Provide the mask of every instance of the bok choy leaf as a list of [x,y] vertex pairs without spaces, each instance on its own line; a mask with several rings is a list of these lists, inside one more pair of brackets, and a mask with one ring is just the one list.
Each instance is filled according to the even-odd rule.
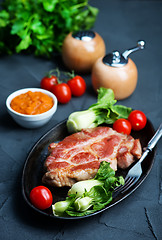
[[56,203],[52,205],[53,214],[57,216],[82,216],[90,214],[102,209],[108,204],[112,201],[112,194],[114,190],[115,187],[119,186],[124,184],[124,179],[122,176],[116,177],[115,175],[115,171],[110,167],[110,163],[105,161],[101,162],[100,167],[96,175],[93,179],[89,180],[81,181],[74,184],[70,190],[69,189],[68,195],[65,201],[56,202]]
[[73,112],[69,117],[67,121],[67,128],[70,133],[76,132],[80,131],[85,128],[93,128],[104,123],[108,124],[112,124],[118,119],[123,118],[127,119],[129,115],[132,110],[131,108],[121,105],[114,105],[117,101],[114,97],[114,93],[112,89],[108,89],[101,87],[98,91],[98,98],[96,103],[91,105],[88,109],[83,111]]

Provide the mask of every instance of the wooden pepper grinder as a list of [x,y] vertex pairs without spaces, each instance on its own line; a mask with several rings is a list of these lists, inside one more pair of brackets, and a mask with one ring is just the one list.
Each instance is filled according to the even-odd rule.
[[92,84],[96,92],[99,87],[111,88],[114,92],[115,96],[115,99],[119,100],[124,99],[128,97],[133,93],[135,89],[137,84],[138,74],[137,68],[135,64],[128,56],[132,53],[138,50],[144,49],[145,45],[145,43],[142,39],[142,41],[138,41],[137,46],[133,48],[127,50],[122,54],[119,53],[119,51],[115,51],[111,53],[108,54],[102,58],[99,58],[95,63],[92,70]]
[[68,34],[65,39],[63,43],[62,52],[62,56],[64,64],[71,70],[73,70],[77,72],[90,72],[95,61],[99,58],[104,56],[105,54],[105,44],[102,38],[98,33],[88,30],[84,31],[79,31],[71,33]]

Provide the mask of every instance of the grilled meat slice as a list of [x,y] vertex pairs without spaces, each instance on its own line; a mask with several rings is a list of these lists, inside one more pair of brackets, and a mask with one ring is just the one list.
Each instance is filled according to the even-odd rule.
[[47,171],[42,178],[43,182],[53,186],[59,186],[57,187],[68,186],[72,186],[76,182],[82,180],[90,179],[94,177],[98,170],[101,161],[105,161],[110,162],[110,166],[116,171],[117,170],[117,166],[123,169],[129,167],[136,158],[140,158],[141,154],[141,145],[138,139],[135,140],[133,137],[118,133],[111,128],[107,127],[97,127],[95,128],[83,129],[81,132],[75,133],[67,137],[62,141],[58,143],[51,143],[49,147],[50,154],[47,158],[45,162],[45,167]]

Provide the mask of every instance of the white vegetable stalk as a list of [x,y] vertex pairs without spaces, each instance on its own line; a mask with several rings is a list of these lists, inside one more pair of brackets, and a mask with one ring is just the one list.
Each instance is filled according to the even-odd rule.
[[52,205],[53,214],[56,216],[60,216],[60,214],[65,212],[69,206],[71,202],[72,201],[65,200],[67,201],[62,201],[56,202],[56,203]]
[[86,111],[73,112],[69,117],[67,123],[67,127],[69,132],[71,133],[75,132],[80,131],[85,128],[93,128],[97,126],[98,125],[93,122],[96,120],[96,115],[94,111],[92,110],[84,110]]
[[92,206],[91,202],[92,204],[92,198],[88,197],[83,197],[85,198],[80,198],[76,199],[75,203],[74,204],[77,211],[83,212],[90,208]]
[[68,195],[71,194],[76,194],[77,197],[81,197],[85,192],[89,192],[92,187],[95,186],[99,185],[102,186],[103,184],[102,182],[97,180],[92,179],[90,180],[86,180],[75,183],[71,188],[68,193]]

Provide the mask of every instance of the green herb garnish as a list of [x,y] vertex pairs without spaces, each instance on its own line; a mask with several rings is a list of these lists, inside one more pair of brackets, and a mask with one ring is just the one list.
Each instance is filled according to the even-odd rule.
[[86,30],[90,29],[94,24],[96,17],[98,13],[98,9],[89,5],[89,0],[21,0],[4,0],[2,4],[2,9],[0,12],[0,54],[5,53],[11,54],[15,52],[19,53],[23,51],[33,53],[38,56],[44,56],[49,57],[55,51],[60,51],[62,46],[63,41],[66,35],[71,31]]

